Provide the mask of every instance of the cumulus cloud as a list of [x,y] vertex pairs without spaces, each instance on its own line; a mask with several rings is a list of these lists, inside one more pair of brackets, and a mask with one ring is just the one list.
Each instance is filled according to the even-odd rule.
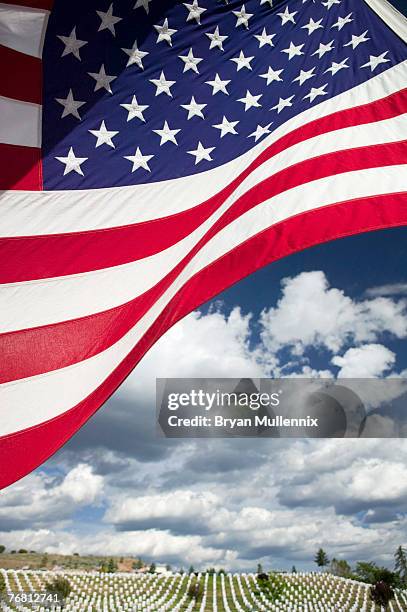
[[100,475],[94,474],[92,468],[88,465],[79,463],[61,479],[49,476],[42,471],[34,472],[21,481],[3,491],[0,500],[0,529],[5,531],[23,527],[28,524],[37,526],[46,525],[53,522],[59,522],[71,518],[73,510],[97,502],[103,492],[103,479]]
[[406,337],[407,329],[406,305],[404,301],[397,302],[388,298],[381,297],[359,301],[352,299],[339,289],[330,287],[328,280],[322,271],[302,273],[293,278],[287,278],[283,281],[282,296],[275,307],[263,310],[260,319],[263,329],[261,337],[266,348],[273,353],[283,347],[290,346],[294,354],[302,355],[308,347],[324,347],[335,354],[349,342],[361,343],[375,341],[382,333],[387,332],[398,338]]
[[155,392],[155,378],[183,377],[188,378],[211,377],[228,378],[233,373],[243,372],[245,376],[256,377],[262,376],[265,372],[257,357],[257,353],[250,347],[252,314],[242,314],[241,308],[236,307],[228,314],[218,310],[213,310],[205,315],[199,312],[193,312],[168,331],[146,355],[134,373],[122,388],[121,395],[129,395],[134,399],[134,394],[147,400],[151,400]]
[[221,499],[212,493],[207,491],[176,490],[163,493],[156,493],[152,495],[133,497],[122,497],[114,500],[105,516],[105,520],[123,531],[129,531],[155,528],[163,530],[168,529],[175,533],[184,533],[196,534],[206,530],[205,522],[217,512],[222,503]]
[[367,344],[360,347],[352,348],[348,349],[343,356],[336,356],[331,359],[332,363],[340,369],[337,375],[338,378],[369,378],[380,377],[394,365],[396,360],[396,355],[386,347],[380,344]]

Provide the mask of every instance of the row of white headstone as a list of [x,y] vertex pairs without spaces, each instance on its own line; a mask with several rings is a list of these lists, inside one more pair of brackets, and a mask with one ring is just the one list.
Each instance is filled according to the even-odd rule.
[[[218,612],[269,612],[378,612],[370,598],[369,585],[323,573],[301,573],[280,575],[286,584],[281,599],[271,602],[254,574],[223,574],[210,578],[208,573],[195,575],[175,574],[164,576],[122,573],[106,574],[95,572],[60,572],[20,570],[0,570],[8,592],[22,594],[31,591],[44,591],[46,583],[58,576],[62,576],[70,582],[72,590],[64,605],[63,612],[128,612],[132,611],[155,612],[193,612],[204,612],[208,609]],[[396,596],[389,606],[390,612],[407,612],[407,591],[396,591]],[[3,599],[0,603],[0,610],[7,612],[17,609],[22,612],[31,611],[32,607],[22,603],[12,607]],[[193,596],[196,584],[200,586],[198,600]],[[57,606],[54,612],[61,612]]]

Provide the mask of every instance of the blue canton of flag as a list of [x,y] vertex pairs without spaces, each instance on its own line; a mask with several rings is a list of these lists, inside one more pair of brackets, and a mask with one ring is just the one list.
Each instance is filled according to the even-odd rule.
[[43,57],[45,92],[43,121],[44,189],[81,189],[117,186],[165,180],[208,170],[241,155],[291,117],[376,75],[403,60],[404,44],[364,2],[351,0],[297,0],[277,2],[270,0],[249,0],[245,3],[198,0],[183,2],[148,0],[113,2],[94,0],[87,2],[85,12],[82,0],[72,0],[68,3],[58,0],[49,21]]

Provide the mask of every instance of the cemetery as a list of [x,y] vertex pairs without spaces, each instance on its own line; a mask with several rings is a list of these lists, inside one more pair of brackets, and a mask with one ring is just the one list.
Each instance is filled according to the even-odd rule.
[[[129,611],[162,612],[168,611],[185,612],[360,612],[407,612],[407,590],[394,589],[394,595],[386,608],[374,603],[370,596],[371,585],[324,572],[255,574],[251,573],[169,573],[162,575],[149,573],[141,574],[134,573],[67,570],[55,571],[46,570],[0,569],[0,582],[2,586],[0,597],[0,611],[4,612],[37,610],[43,612],[50,609],[60,612],[125,612]],[[56,580],[66,586],[68,595],[52,608],[47,604],[29,603],[33,593],[45,593]]]

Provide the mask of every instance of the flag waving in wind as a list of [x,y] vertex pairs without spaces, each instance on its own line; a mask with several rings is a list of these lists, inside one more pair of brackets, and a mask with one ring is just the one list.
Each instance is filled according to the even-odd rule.
[[407,19],[385,0],[189,0],[54,0],[12,0],[0,6],[0,50],[2,70],[0,85],[0,484],[3,488],[39,465],[61,446],[104,403],[152,345],[177,320],[236,281],[273,260],[324,241],[364,231],[407,224],[407,121]]

